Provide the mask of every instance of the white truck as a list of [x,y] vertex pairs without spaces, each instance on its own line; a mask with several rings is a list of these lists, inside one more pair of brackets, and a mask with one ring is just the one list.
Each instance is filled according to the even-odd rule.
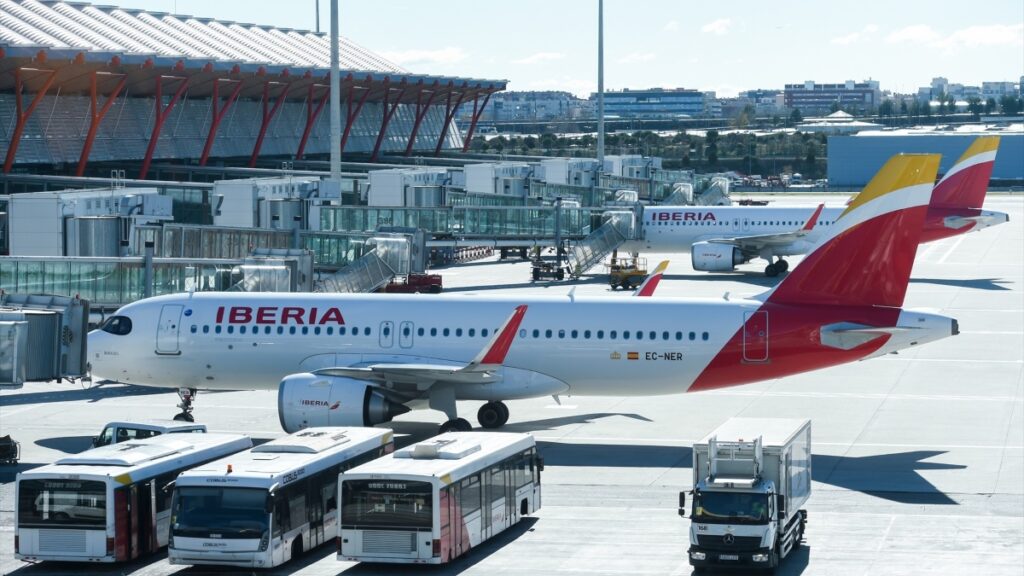
[[[731,418],[693,447],[693,482],[690,536],[689,562],[696,569],[731,566],[774,570],[788,553],[799,546],[803,537],[807,519],[806,511],[801,509],[811,494],[811,421],[806,419]],[[679,515],[686,515],[686,492],[679,493]]]

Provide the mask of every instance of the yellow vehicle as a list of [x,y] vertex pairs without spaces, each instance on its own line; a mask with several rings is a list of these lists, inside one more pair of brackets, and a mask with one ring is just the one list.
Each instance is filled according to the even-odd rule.
[[620,288],[630,290],[636,289],[644,280],[648,273],[646,259],[637,257],[617,257],[613,256],[609,262],[605,265],[608,271],[608,281],[613,290]]

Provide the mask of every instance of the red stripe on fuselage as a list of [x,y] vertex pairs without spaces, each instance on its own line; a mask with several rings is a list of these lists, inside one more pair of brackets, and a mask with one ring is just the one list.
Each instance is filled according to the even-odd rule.
[[[889,335],[883,335],[851,350],[843,350],[820,344],[820,330],[822,326],[843,322],[875,326],[893,326],[898,322],[900,308],[864,306],[808,306],[779,304],[767,302],[758,309],[767,313],[767,360],[763,362],[748,362],[744,360],[744,334],[746,325],[740,328],[689,388],[689,392],[707,390],[767,380],[819,369],[858,360],[876,351],[889,339]],[[752,315],[750,322],[757,322],[756,315]]]

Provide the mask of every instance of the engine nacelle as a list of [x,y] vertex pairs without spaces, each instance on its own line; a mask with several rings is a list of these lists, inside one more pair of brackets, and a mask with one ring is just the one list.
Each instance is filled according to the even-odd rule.
[[278,404],[279,419],[283,429],[289,434],[308,427],[331,426],[370,426],[391,421],[393,417],[409,411],[407,406],[388,399],[380,389],[365,382],[348,378],[332,376],[323,376],[312,373],[297,373],[285,377],[279,385]]
[[692,266],[694,270],[705,271],[733,271],[736,265],[746,262],[742,254],[736,247],[725,244],[702,241],[692,244],[691,254]]

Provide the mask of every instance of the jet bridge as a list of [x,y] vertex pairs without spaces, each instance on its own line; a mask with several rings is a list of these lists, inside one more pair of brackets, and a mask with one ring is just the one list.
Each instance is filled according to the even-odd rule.
[[335,273],[320,279],[316,288],[316,292],[351,293],[364,293],[376,291],[389,283],[394,278],[424,271],[424,261],[421,256],[425,253],[425,236],[420,230],[413,233],[383,233],[370,238],[366,244],[367,249],[361,257]]

